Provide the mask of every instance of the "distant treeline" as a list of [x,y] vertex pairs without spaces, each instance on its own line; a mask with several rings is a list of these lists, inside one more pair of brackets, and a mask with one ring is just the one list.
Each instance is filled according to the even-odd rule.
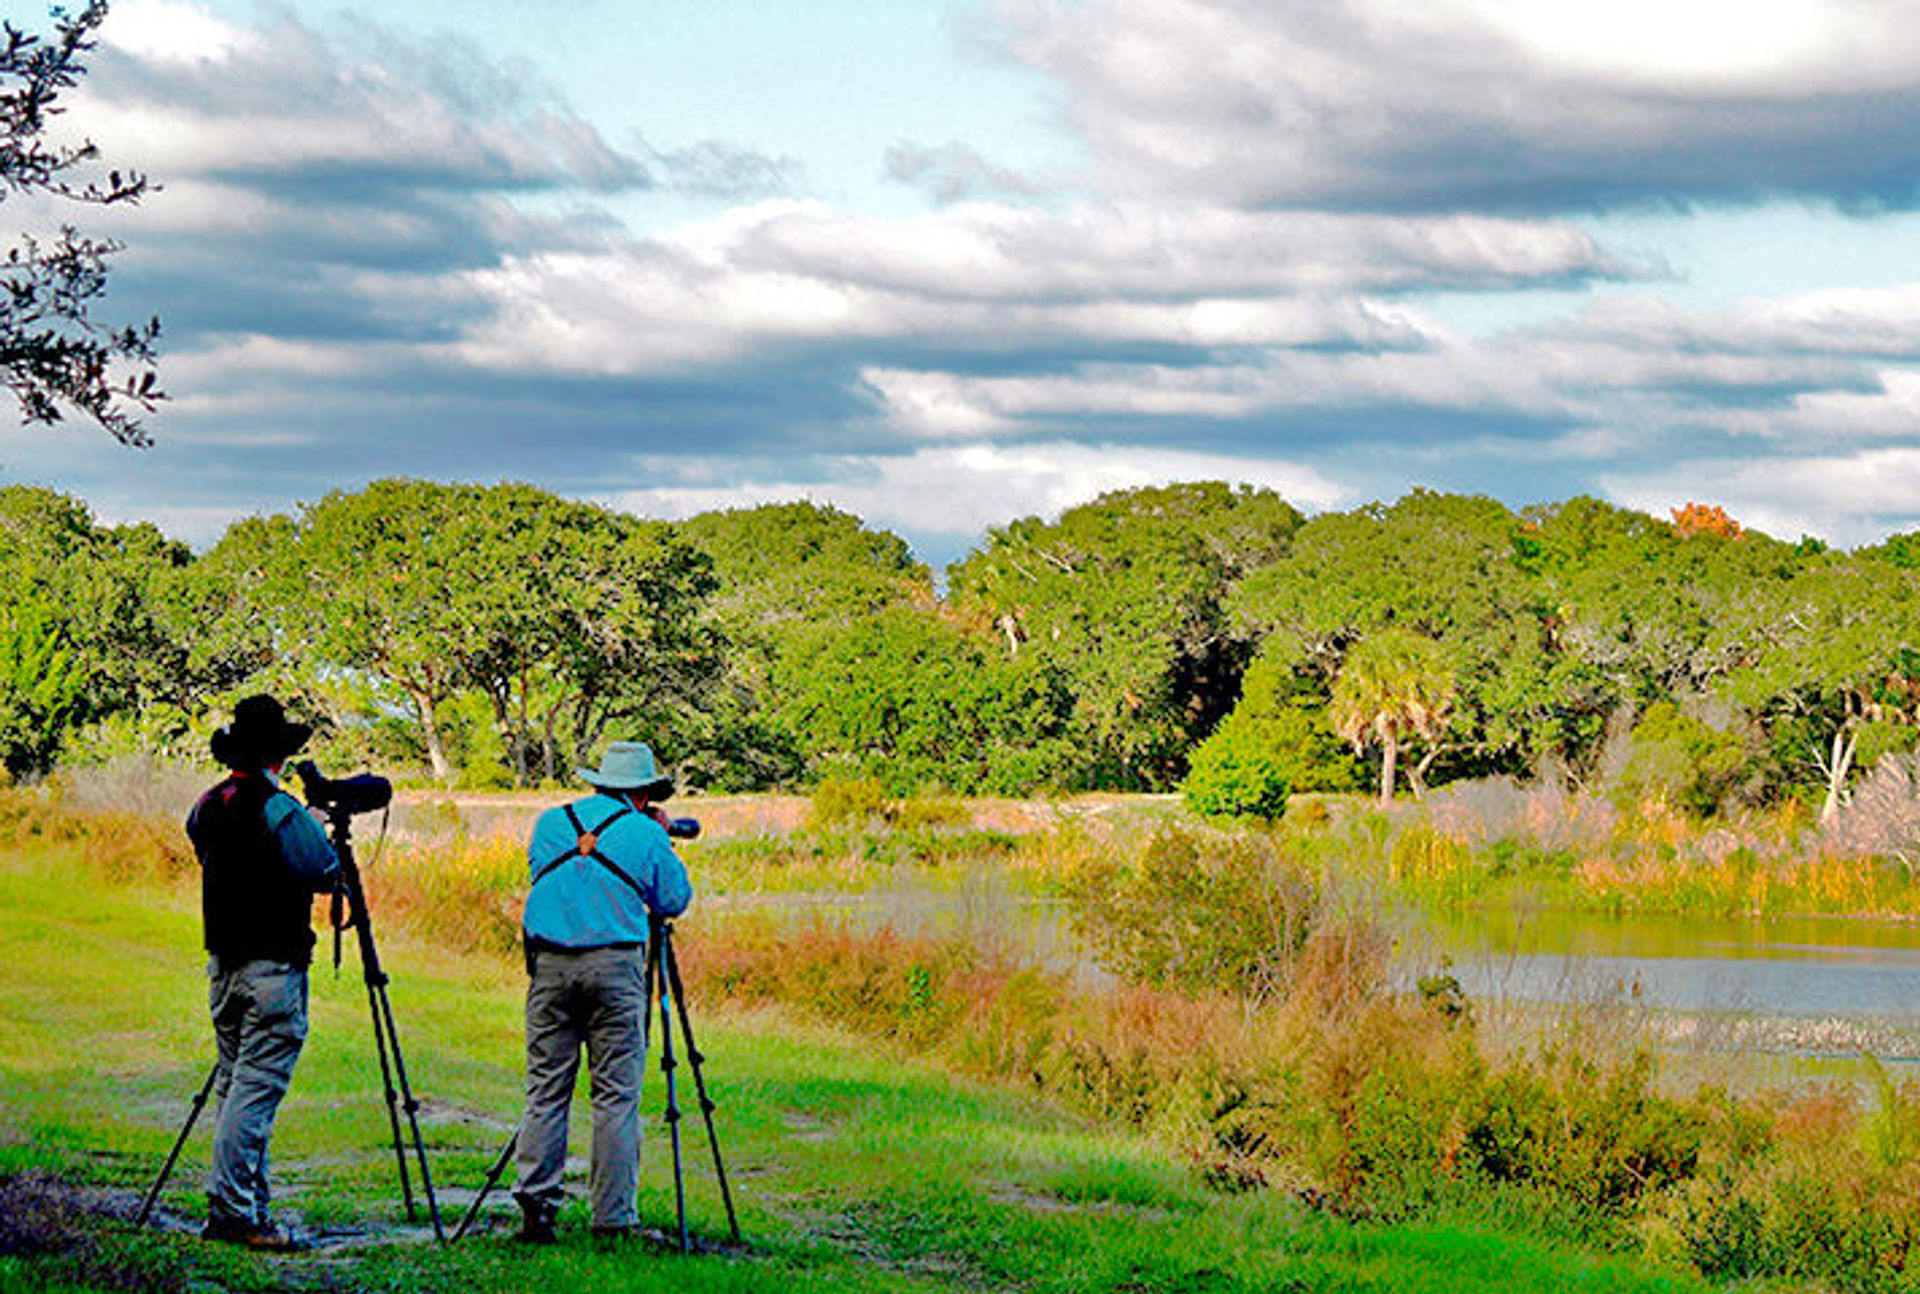
[[1920,531],[1850,553],[1744,530],[1719,509],[1693,505],[1664,520],[1583,497],[1514,512],[1492,499],[1417,491],[1396,502],[1306,517],[1272,492],[1205,481],[1112,493],[1050,521],[1027,517],[995,530],[948,571],[944,596],[902,539],[833,508],[801,502],[709,513],[678,523],[641,519],[518,484],[479,486],[394,479],[233,526],[202,556],[146,525],[102,527],[82,501],[39,488],[0,488],[0,757],[16,779],[129,751],[194,757],[237,695],[271,688],[319,723],[322,758],[477,787],[565,779],[610,736],[646,736],[691,789],[732,790],[805,785],[823,776],[878,777],[890,791],[1188,790],[1204,808],[1273,813],[1290,791],[1419,788],[1463,776],[1540,773],[1595,778],[1701,813],[1730,803],[1842,796],[1853,772],[1920,735]]

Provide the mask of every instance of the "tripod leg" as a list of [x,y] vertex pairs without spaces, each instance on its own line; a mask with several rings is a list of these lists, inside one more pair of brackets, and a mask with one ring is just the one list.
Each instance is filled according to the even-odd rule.
[[669,1002],[670,993],[663,977],[660,987],[660,1008],[662,1052],[661,1068],[665,1076],[666,1102],[665,1119],[669,1128],[672,1151],[676,1206],[681,1252],[687,1252],[690,1248],[686,1216],[683,1167],[675,1073],[677,1062],[674,1054]]
[[[419,1103],[413,1094],[407,1076],[390,1002],[383,983],[379,993],[380,1006],[384,1015],[386,1035],[392,1049],[393,1065],[409,1126],[417,1160],[422,1190],[425,1196],[436,1239],[442,1243],[447,1242],[431,1179],[428,1161],[418,1119]],[[405,1156],[403,1151],[399,1157],[404,1167]],[[399,1148],[396,1125],[396,1150]]]
[[[367,982],[368,1000],[390,1127],[391,1142],[395,1155],[408,1222],[417,1220],[408,1165],[399,1120],[398,1095],[394,1085],[393,1064],[389,1056],[389,1038],[386,1018],[382,1010],[382,990],[384,986],[381,980],[369,975]],[[397,1044],[393,1050],[397,1057]]]
[[[651,1016],[659,987],[664,983],[664,978],[658,974],[659,956],[658,922],[652,925],[645,953],[644,980],[644,992],[641,1016],[641,1061],[640,1068],[643,1086],[645,1070],[645,1057],[650,1046]],[[640,1166],[639,1155],[644,1150],[645,1139],[643,1135],[636,1150],[636,1180]],[[640,1101],[643,1093],[636,1092],[635,1100]]]
[[135,1219],[136,1225],[143,1225],[148,1221],[158,1197],[173,1169],[188,1137],[209,1098],[219,1073],[220,1066],[217,1060],[191,1102],[191,1109],[160,1172],[146,1196]]
[[[444,1243],[446,1239],[433,1189],[417,1115],[419,1107],[409,1085],[391,1006],[385,990],[389,979],[381,968],[369,912],[349,839],[350,812],[335,805],[330,812],[331,836],[340,865],[348,919],[344,927],[356,930],[385,1095],[394,1150],[408,1219],[416,1219],[406,1152],[400,1129],[399,1100],[403,1098],[436,1239]],[[336,919],[336,934],[343,928]]]
[[466,1234],[488,1196],[496,1187],[517,1147],[519,1134],[517,1129],[507,1142],[489,1171],[482,1187],[454,1232],[449,1243],[458,1242]]
[[663,958],[666,974],[676,1006],[700,1106],[704,1119],[716,1175],[726,1210],[732,1238],[737,1244],[742,1239],[713,1120],[713,1113],[716,1107],[705,1089],[702,1066],[705,1057],[698,1049],[694,1039],[676,955],[670,942],[663,942]]

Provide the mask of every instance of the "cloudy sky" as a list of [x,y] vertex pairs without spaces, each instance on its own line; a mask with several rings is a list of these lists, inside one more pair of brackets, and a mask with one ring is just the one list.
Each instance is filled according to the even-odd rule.
[[[1898,0],[739,0],[388,0],[359,8],[301,0],[119,0],[64,125],[164,186],[136,211],[80,214],[123,241],[109,314],[164,318],[166,407],[149,421],[158,446],[130,452],[78,423],[47,431],[0,411],[0,476],[80,493],[108,520],[147,518],[189,542],[210,542],[229,521],[391,475],[525,481],[660,517],[800,496],[834,503],[904,535],[937,566],[1015,515],[1050,514],[1113,487],[1206,476],[1271,485],[1307,511],[1393,498],[1415,486],[1488,493],[1516,506],[1588,492],[1652,512],[1706,500],[1771,533],[1857,544],[1920,524],[1920,32]],[[44,215],[14,198],[0,211],[11,234]]]

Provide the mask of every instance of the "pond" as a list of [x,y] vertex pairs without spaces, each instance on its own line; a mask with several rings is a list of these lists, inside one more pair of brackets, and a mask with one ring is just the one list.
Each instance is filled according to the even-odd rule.
[[[1889,1063],[1920,1066],[1920,924],[1829,918],[1714,920],[1515,909],[1408,918],[1397,943],[1405,983],[1444,960],[1472,1002],[1523,1014],[1560,1007],[1626,1008],[1654,1036],[1670,1044],[1718,1051],[1845,1059],[1869,1054]],[[1066,904],[1013,893],[991,868],[980,868],[956,888],[932,889],[906,884],[877,893],[739,897],[722,905],[797,923],[815,921],[994,942],[1015,957],[1075,973],[1086,984],[1108,979],[1077,945]]]
[[[1399,919],[1399,969],[1406,986],[1443,959],[1481,1013],[1538,1014],[1562,1007],[1621,1007],[1667,1041],[1729,1052],[1840,1059],[1867,1054],[1920,1071],[1920,923],[1830,918],[1706,919],[1515,908]],[[761,894],[706,892],[707,912],[750,913],[800,925],[814,920],[993,943],[1014,957],[1073,973],[1089,984],[1108,980],[1077,945],[1065,904],[1021,892],[996,865],[984,861],[936,884],[908,877],[874,891]],[[457,810],[444,802],[396,803],[396,829],[445,830],[448,817],[470,831],[520,832],[555,796],[462,797]],[[807,801],[794,797],[705,797],[686,801],[720,836],[796,830],[805,817]]]
[[1795,917],[1736,920],[1496,909],[1431,919],[1430,937],[1471,1000],[1536,1005],[1627,1003],[1653,1013],[1719,1018],[1731,1028],[1728,1043],[1791,1054],[1842,1057],[1870,1053],[1885,1061],[1920,1062],[1920,924],[1854,919]]

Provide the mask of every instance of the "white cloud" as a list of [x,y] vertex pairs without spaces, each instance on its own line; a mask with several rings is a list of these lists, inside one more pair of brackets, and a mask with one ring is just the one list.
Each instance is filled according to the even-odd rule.
[[1876,0],[1626,0],[1601,6],[1510,0],[1087,0],[999,0],[1009,52],[1068,85],[1067,115],[1097,160],[1092,182],[1109,192],[1176,194],[1224,204],[1419,209],[1582,209],[1689,197],[1740,198],[1799,192],[1856,201],[1916,201],[1909,128],[1920,94],[1920,32],[1900,7]]
[[494,316],[448,350],[464,363],[493,368],[532,367],[580,373],[650,373],[735,359],[760,348],[804,341],[903,346],[950,355],[1139,345],[1206,349],[1317,347],[1419,349],[1440,337],[1420,313],[1383,294],[1411,286],[1557,281],[1626,271],[1567,225],[1450,217],[1433,220],[1268,215],[1087,205],[1058,214],[974,204],[898,221],[838,214],[814,203],[774,200],[645,240],[600,249],[518,257],[465,274],[462,289],[491,304]]
[[249,29],[220,19],[201,6],[169,0],[116,0],[99,34],[103,43],[140,59],[164,63],[219,63],[258,46],[259,40]]
[[1739,411],[1728,414],[1724,420],[1730,428],[1756,433],[1791,443],[1912,439],[1920,435],[1920,372],[1910,368],[1892,368],[1875,371],[1872,390],[1832,390],[1803,392],[1794,397],[1790,408],[1757,414]]
[[1614,0],[1605,7],[1520,0],[1460,0],[1448,10],[1455,17],[1471,14],[1545,63],[1595,75],[1637,81],[1670,91],[1676,86],[1737,89],[1786,85],[1853,93],[1869,85],[1911,84],[1912,31],[1898,7],[1875,0]]
[[397,182],[467,191],[503,186],[575,185],[616,189],[647,182],[641,163],[608,146],[589,125],[486,64],[457,41],[412,45],[365,26],[338,40],[322,35],[284,12],[267,28],[241,28],[174,0],[139,0],[111,13],[99,53],[60,126],[62,132],[111,141],[115,158],[164,179],[294,177],[320,170],[340,189]]
[[[1066,442],[1012,447],[979,444],[926,448],[904,456],[851,455],[840,461],[832,482],[752,481],[723,486],[660,486],[605,495],[608,503],[643,515],[679,519],[705,511],[804,498],[840,507],[873,525],[893,529],[909,536],[967,539],[1023,515],[1051,516],[1106,492],[1177,480],[1215,479],[1271,488],[1297,506],[1317,510],[1349,502],[1350,493],[1313,468],[1281,459]],[[657,460],[649,466],[661,474],[676,470],[675,460]]]
[[1664,516],[1669,509],[1694,501],[1718,504],[1743,523],[1778,537],[1792,539],[1807,533],[1848,547],[1874,541],[1893,530],[1910,529],[1920,522],[1914,502],[1920,495],[1920,446],[1871,449],[1860,453],[1695,460],[1640,474],[1612,473],[1604,484],[1610,496],[1627,506]]
[[1213,204],[1197,195],[1172,202],[1088,202],[1053,211],[977,202],[915,217],[883,221],[836,213],[816,204],[766,204],[674,237],[679,245],[750,266],[771,262],[800,272],[891,290],[976,299],[1143,297],[1490,287],[1628,276],[1640,268],[1610,255],[1571,223],[1459,215],[1419,218],[1302,212],[1248,212]]
[[[1542,379],[1536,362],[1485,348],[1444,347],[1410,352],[1307,351],[1275,353],[1250,362],[1189,367],[1112,363],[1084,365],[1033,376],[972,376],[928,371],[869,369],[863,375],[891,424],[913,437],[936,438],[1018,430],[1030,422],[1050,423],[1107,417],[1158,417],[1181,423],[1250,419],[1267,413],[1311,413],[1379,405],[1444,410],[1571,415],[1581,404]],[[1248,431],[1247,436],[1278,434],[1270,431]]]

